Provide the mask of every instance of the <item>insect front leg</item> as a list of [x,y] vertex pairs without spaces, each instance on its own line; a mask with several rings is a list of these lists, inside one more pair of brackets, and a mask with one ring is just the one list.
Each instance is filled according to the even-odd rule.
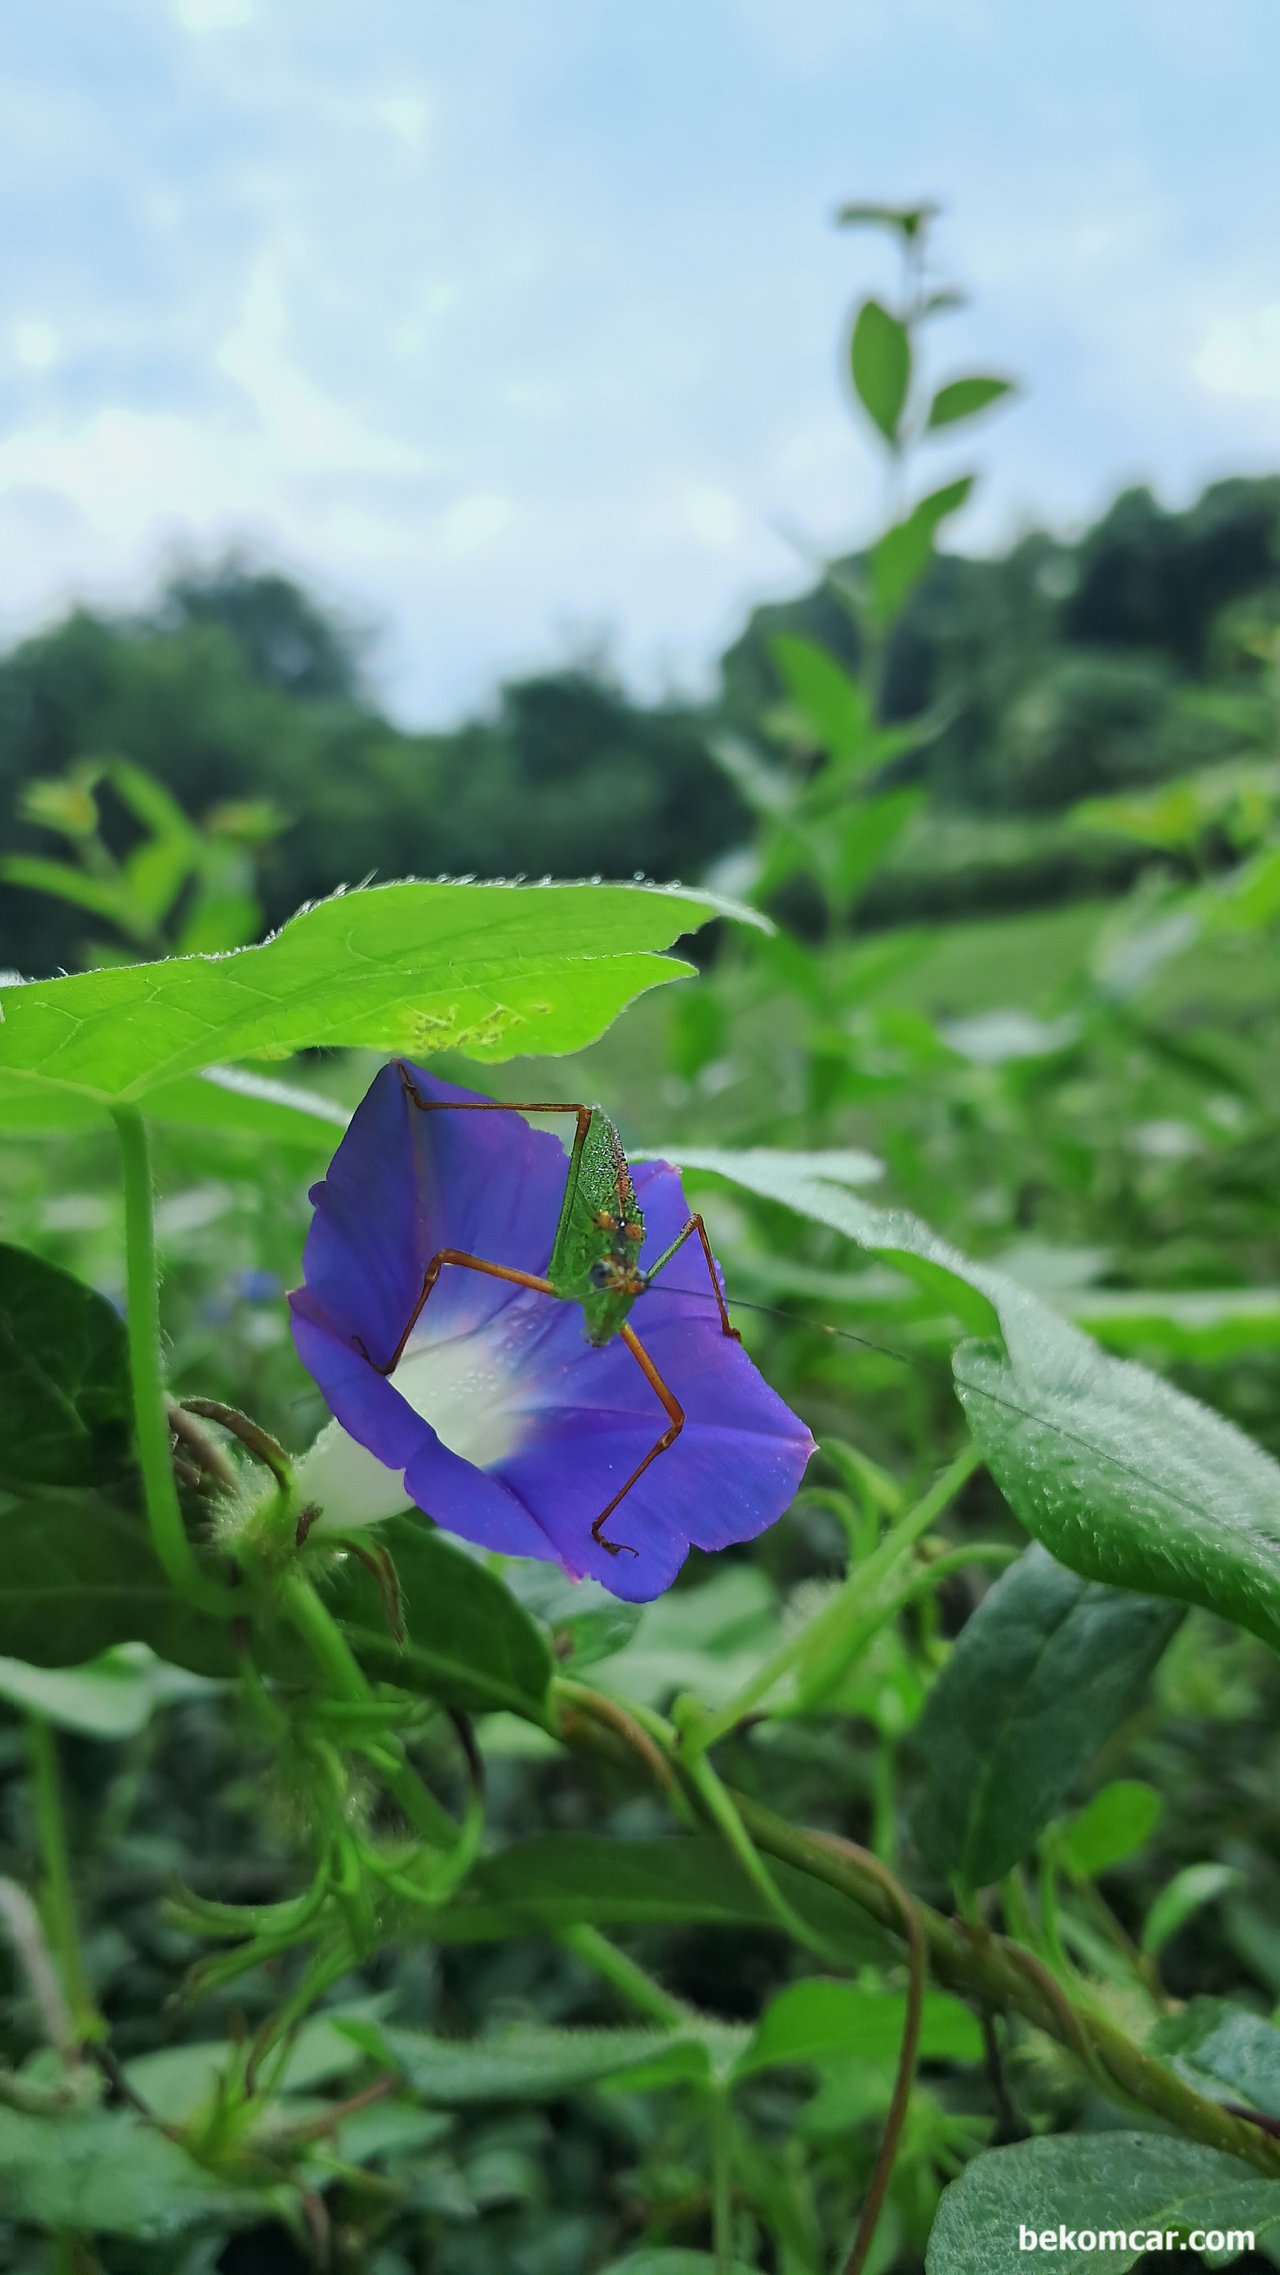
[[[549,1280],[514,1267],[503,1266],[462,1251],[442,1248],[430,1261],[426,1269],[421,1292],[392,1356],[385,1365],[376,1366],[376,1371],[387,1376],[392,1375],[397,1367],[424,1307],[445,1265],[454,1265],[553,1297],[557,1292]],[[355,1343],[370,1364],[376,1364],[358,1337]]]

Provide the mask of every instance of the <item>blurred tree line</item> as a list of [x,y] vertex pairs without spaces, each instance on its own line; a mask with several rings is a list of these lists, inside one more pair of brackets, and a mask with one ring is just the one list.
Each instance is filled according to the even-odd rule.
[[[858,633],[840,585],[858,563],[839,563],[819,586],[795,600],[757,609],[725,657],[715,702],[637,704],[598,667],[565,667],[504,684],[488,714],[447,732],[404,733],[380,714],[364,679],[364,642],[289,581],[234,559],[173,578],[149,613],[111,619],[80,610],[0,658],[0,827],[10,849],[46,853],[51,843],[26,803],[30,785],[86,762],[123,757],[167,786],[194,819],[245,800],[270,801],[282,820],[259,871],[270,922],[342,881],[416,873],[696,876],[750,835],[750,817],[715,751],[723,731],[768,740],[782,693],[772,641],[799,632],[855,665]],[[1025,905],[1123,882],[1138,853],[1062,832],[1060,816],[1082,799],[1179,775],[1236,749],[1229,698],[1255,669],[1242,628],[1280,617],[1280,477],[1220,481],[1185,512],[1165,512],[1147,489],[1128,490],[1076,543],[1033,532],[992,560],[942,556],[914,595],[883,660],[880,701],[887,719],[920,721],[921,741],[897,769],[931,790],[928,812],[865,904],[873,920],[955,913],[966,906]],[[46,898],[11,886],[0,910],[0,964],[38,974],[66,958],[66,917]],[[106,826],[126,844],[136,820],[107,798]]]

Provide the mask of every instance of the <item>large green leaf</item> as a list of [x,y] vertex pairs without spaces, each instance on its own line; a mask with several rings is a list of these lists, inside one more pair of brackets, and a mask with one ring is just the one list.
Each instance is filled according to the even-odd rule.
[[180,2146],[127,2110],[104,2110],[45,2119],[0,2106],[0,2219],[29,2223],[43,2229],[72,2229],[86,2236],[109,2235],[161,2240],[199,2222],[229,2226],[267,2217],[288,2202],[286,2190],[240,2189],[220,2179],[190,2158]]
[[4,990],[0,1031],[0,1120],[7,1100],[48,1084],[107,1105],[139,1101],[162,1084],[229,1058],[285,1056],[305,1047],[353,1045],[423,1056],[448,1048],[488,1062],[523,1052],[570,1052],[595,1039],[632,997],[690,968],[658,952],[718,914],[760,922],[734,904],[676,888],[574,884],[529,887],[411,881],[340,895],[303,911],[263,945],[220,956],[193,956],[10,986]]
[[[1221,2245],[1199,2248],[1208,2266],[1223,2266],[1240,2256],[1245,2244],[1227,2245],[1225,2237],[1246,2230],[1259,2237],[1280,2222],[1280,2181],[1264,2180],[1232,2157],[1184,2140],[1137,2132],[1034,2139],[977,2157],[944,2193],[928,2245],[927,2275],[1026,2275],[1030,2249],[1020,2241],[1025,2229],[1039,2236],[1052,2233],[1053,2264],[1066,2275],[1121,2275],[1149,2250],[1178,2249],[1193,2230],[1221,2235]],[[1075,2239],[1073,2246],[1060,2240],[1060,2228]]]
[[[454,1904],[431,1915],[431,1937],[451,1941],[488,1940],[524,1933],[546,1933],[583,1922],[601,1927],[635,1924],[705,1923],[720,1926],[772,1927],[775,1915],[724,1844],[712,1834],[630,1840],[583,1834],[548,1835],[515,1845],[476,1867]],[[877,1925],[852,1902],[804,1873],[778,1862],[769,1867],[779,1890],[819,1937],[848,1952],[851,1960],[883,1958],[890,1945]]]
[[970,1426],[992,1473],[1023,1522],[1064,1563],[1094,1580],[1202,1605],[1280,1647],[1280,1466],[1227,1421],[1134,1363],[1111,1358],[1083,1339],[1071,1353],[1036,1321],[1012,1358],[985,1344],[963,1345],[955,1356],[955,1375]]
[[1026,1289],[992,1267],[971,1261],[905,1211],[877,1209],[831,1181],[763,1148],[745,1153],[682,1148],[677,1141],[666,1155],[692,1171],[706,1170],[797,1211],[887,1259],[944,1303],[971,1334],[1001,1341],[962,1343],[953,1360],[957,1385],[973,1434],[1001,1488],[1024,1525],[1070,1569],[1114,1587],[1170,1597],[1214,1610],[1280,1648],[1280,1466],[1225,1419],[1132,1362],[1113,1359]]
[[120,1476],[130,1461],[132,1411],[125,1325],[109,1302],[68,1273],[19,1248],[0,1245],[0,1488],[87,1487]]
[[397,1644],[388,1630],[383,1603],[373,1576],[353,1558],[348,1561],[330,1599],[364,1668],[375,1677],[473,1711],[503,1709],[541,1720],[551,1671],[550,1651],[543,1631],[497,1576],[418,1518],[404,1516],[379,1526],[378,1543],[391,1552],[399,1580],[406,1633],[404,1645]]
[[997,1580],[965,1627],[931,1693],[916,1733],[927,1775],[915,1819],[916,1837],[931,1867],[974,1888],[998,1880],[1022,1858],[1065,1800],[1072,1783],[1130,1711],[1182,1616],[1177,1606],[1088,1583],[1034,1545]]

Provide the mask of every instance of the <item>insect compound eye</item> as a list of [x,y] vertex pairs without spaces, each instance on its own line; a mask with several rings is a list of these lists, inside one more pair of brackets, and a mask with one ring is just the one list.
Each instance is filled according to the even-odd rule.
[[589,1268],[588,1276],[594,1288],[602,1291],[610,1285],[612,1276],[608,1262],[598,1258]]

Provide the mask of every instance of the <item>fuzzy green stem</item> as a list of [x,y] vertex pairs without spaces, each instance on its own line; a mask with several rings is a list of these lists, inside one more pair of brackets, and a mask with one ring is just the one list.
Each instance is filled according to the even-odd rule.
[[232,1590],[209,1579],[202,1571],[186,1533],[173,1474],[168,1413],[161,1360],[160,1318],[151,1172],[146,1126],[136,1107],[120,1107],[112,1110],[120,1145],[125,1218],[128,1347],[138,1451],[148,1523],[156,1553],[175,1590],[202,1609],[229,1619],[245,1608]]
[[893,1523],[876,1550],[847,1578],[834,1599],[779,1646],[721,1709],[702,1720],[696,1734],[696,1745],[703,1750],[715,1744],[774,1689],[777,1683],[801,1660],[838,1642],[856,1619],[871,1619],[879,1610],[877,1595],[908,1549],[926,1533],[983,1460],[977,1447],[965,1446],[927,1493]]
[[1055,1974],[1068,1983],[1076,1979],[1076,1972],[1063,1944],[1058,1899],[1057,1870],[1052,1854],[1048,1852],[1042,1859],[1038,1890],[1046,1956]]
[[665,2027],[676,2029],[687,2026],[690,2020],[689,2011],[634,1961],[588,1924],[566,1926],[557,1933],[560,1944],[612,1986],[624,2001]]
[[[297,1572],[286,1574],[279,1583],[279,1601],[285,1614],[308,1649],[332,1696],[352,1706],[364,1706],[372,1702],[371,1688],[340,1627],[309,1582]],[[378,1745],[376,1765],[414,1830],[435,1847],[452,1848],[458,1838],[458,1828],[404,1758],[393,1737]]]
[[792,1939],[829,1965],[844,1967],[846,1959],[809,1926],[782,1894],[746,1828],[735,1801],[706,1758],[698,1753],[683,1761],[684,1773],[714,1826],[718,1830],[781,1927]]
[[26,1719],[36,1831],[42,1866],[41,1910],[45,1932],[58,1969],[60,1982],[78,2042],[97,2036],[102,2028],[88,1983],[77,1926],[55,1737],[46,1719],[31,1713]]

